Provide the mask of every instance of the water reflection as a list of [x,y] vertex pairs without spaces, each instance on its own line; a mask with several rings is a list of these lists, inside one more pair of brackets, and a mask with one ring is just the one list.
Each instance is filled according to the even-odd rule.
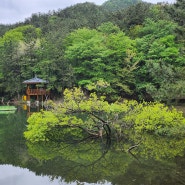
[[185,178],[183,175],[185,171],[184,167],[179,167],[177,164],[177,160],[179,163],[184,162],[184,156],[178,156],[178,159],[172,155],[167,159],[162,155],[159,154],[156,159],[152,153],[156,147],[150,149],[151,155],[142,157],[143,156],[139,148],[135,151],[133,151],[139,159],[139,161],[124,151],[120,151],[120,146],[114,144],[106,153],[102,153],[100,149],[100,145],[96,142],[88,142],[86,143],[79,143],[78,145],[74,146],[65,143],[61,143],[57,145],[53,143],[48,143],[44,145],[28,145],[30,155],[37,159],[42,167],[42,175],[46,174],[50,174],[51,178],[60,177],[64,177],[66,182],[77,180],[81,182],[86,181],[84,182],[94,183],[99,181],[103,182],[103,179],[105,179],[113,184],[118,185],[126,184],[133,185],[143,184],[168,185],[178,185],[183,184],[182,182],[185,182]]
[[[32,172],[27,169],[18,167],[15,167],[11,165],[0,165],[0,184],[5,185],[78,185],[93,185],[94,183],[89,183],[91,184],[84,182],[83,184],[83,182],[81,183],[77,181],[69,183],[67,183],[60,179],[52,179],[47,176],[37,176]],[[105,182],[106,185],[111,185],[111,183]],[[95,183],[97,184],[99,184],[100,183]],[[102,182],[101,185],[103,185]]]
[[[79,142],[69,143],[64,140],[59,143],[55,142],[31,144],[26,142],[23,136],[23,133],[26,127],[27,112],[22,112],[19,108],[16,114],[6,115],[0,115],[0,165],[0,184],[7,185],[38,185],[56,185],[60,184],[65,185],[86,185],[90,184],[113,185],[142,185],[180,185],[185,184],[185,165],[185,140],[178,138],[166,138],[143,134],[139,135],[131,133],[125,133],[127,137],[124,141],[118,143],[112,140],[111,143],[106,140],[92,140],[90,139]],[[130,147],[136,145],[131,151],[133,155],[131,155],[127,152]]]
[[5,185],[43,185],[53,185],[66,184],[62,182],[57,181],[59,180],[55,180],[51,181],[46,175],[45,177],[37,176],[32,172],[31,173],[28,169],[24,169],[19,167],[14,167],[11,165],[0,165],[0,184]]
[[180,137],[165,137],[149,134],[143,133],[143,134],[139,136],[136,134],[129,135],[130,141],[131,142],[132,140],[132,143],[139,143],[133,146],[137,146],[132,150],[131,149],[132,153],[133,154],[139,158],[150,159],[154,159],[158,161],[168,160],[172,160],[178,157],[179,156],[183,157],[184,156],[185,146],[185,139]]

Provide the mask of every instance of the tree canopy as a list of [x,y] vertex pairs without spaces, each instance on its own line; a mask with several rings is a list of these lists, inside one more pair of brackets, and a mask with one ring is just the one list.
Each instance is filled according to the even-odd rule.
[[172,137],[180,137],[184,136],[185,120],[182,113],[173,108],[171,109],[163,104],[159,103],[149,103],[145,102],[141,103],[131,100],[130,101],[126,100],[122,102],[108,103],[103,96],[99,97],[94,93],[91,93],[87,98],[79,87],[71,90],[67,89],[64,92],[64,99],[62,103],[56,104],[50,103],[51,111],[42,111],[38,113],[35,113],[28,118],[28,122],[29,124],[25,133],[26,139],[33,143],[37,142],[54,140],[52,141],[61,141],[66,140],[66,138],[70,136],[70,140],[81,140],[85,137],[98,137],[115,138],[119,139],[123,137],[126,130],[134,130],[134,132],[139,134],[146,133],[150,133],[161,136]]

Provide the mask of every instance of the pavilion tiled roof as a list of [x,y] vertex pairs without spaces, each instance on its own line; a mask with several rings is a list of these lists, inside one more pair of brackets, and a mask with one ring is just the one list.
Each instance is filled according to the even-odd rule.
[[48,81],[42,79],[37,77],[36,75],[34,78],[27,80],[26,80],[22,83],[27,84],[35,84],[44,83],[48,83]]

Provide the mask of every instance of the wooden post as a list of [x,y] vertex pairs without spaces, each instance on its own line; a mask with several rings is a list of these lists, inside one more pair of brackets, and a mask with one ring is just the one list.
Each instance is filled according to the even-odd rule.
[[39,94],[38,89],[38,85],[37,87],[37,101],[39,101],[39,99],[38,96],[39,98],[38,92]]

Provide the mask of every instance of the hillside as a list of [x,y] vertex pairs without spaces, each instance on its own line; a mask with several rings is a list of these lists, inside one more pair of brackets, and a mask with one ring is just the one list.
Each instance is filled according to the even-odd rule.
[[[1,25],[0,50],[0,96],[5,96],[9,98],[19,97],[24,91],[24,87],[22,81],[32,78],[34,74],[49,81],[48,87],[52,92],[52,96],[59,96],[65,88],[80,86],[88,91],[94,91],[101,95],[106,95],[109,101],[114,101],[120,97],[144,100],[170,101],[172,99],[185,96],[185,76],[184,71],[185,61],[184,22],[184,18],[183,14],[178,15],[179,10],[183,13],[184,6],[178,2],[178,6],[165,4],[159,4],[155,5],[149,3],[133,1],[115,1],[111,0],[99,7],[93,3],[81,3],[61,10],[50,12],[46,14],[34,14],[29,18],[25,22],[9,26]],[[106,3],[113,3],[111,7],[118,7],[122,9],[116,11],[106,8]],[[128,6],[129,2],[135,4]]]

